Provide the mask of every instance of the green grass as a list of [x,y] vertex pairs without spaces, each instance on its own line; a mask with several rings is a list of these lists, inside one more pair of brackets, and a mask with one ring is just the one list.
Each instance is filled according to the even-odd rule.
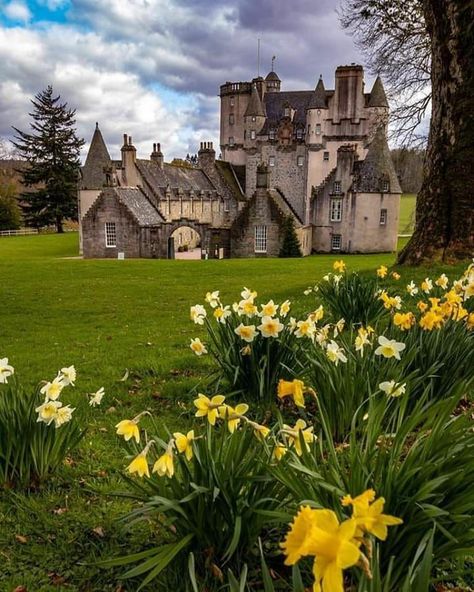
[[[83,416],[89,425],[89,432],[74,457],[41,491],[25,495],[6,491],[0,492],[0,591],[10,592],[22,584],[31,592],[51,592],[63,588],[53,583],[64,577],[64,588],[73,592],[105,592],[117,590],[119,572],[100,569],[93,564],[97,559],[133,552],[158,535],[150,527],[127,531],[115,521],[128,507],[126,502],[98,495],[97,488],[116,489],[124,460],[114,434],[114,426],[120,419],[132,417],[147,407],[166,420],[171,428],[189,421],[190,391],[207,374],[209,362],[196,358],[188,348],[190,337],[203,334],[189,319],[189,306],[203,300],[206,291],[220,289],[224,301],[231,302],[238,297],[243,285],[256,289],[263,300],[298,300],[297,311],[312,309],[313,297],[303,297],[302,292],[331,268],[336,256],[318,256],[296,259],[200,261],[130,260],[84,260],[76,258],[78,234],[0,238],[0,300],[1,306],[0,357],[8,357],[22,382],[32,385],[44,379],[51,379],[62,366],[74,364],[79,372],[75,392],[62,395],[76,403],[88,393],[104,386],[107,394],[99,410],[86,409]],[[366,256],[344,256],[349,270],[358,269],[370,273],[381,264],[391,266],[396,258],[392,253]],[[448,269],[437,266],[432,269],[401,270],[402,282],[445,271],[451,278],[463,268]],[[127,368],[131,376],[126,382],[119,381]],[[123,590],[136,591],[136,584],[126,584]],[[183,401],[185,409],[177,411],[176,401]]]
[[401,197],[400,209],[399,228],[399,234],[403,235],[410,234],[413,232],[415,220],[416,194],[403,194]]

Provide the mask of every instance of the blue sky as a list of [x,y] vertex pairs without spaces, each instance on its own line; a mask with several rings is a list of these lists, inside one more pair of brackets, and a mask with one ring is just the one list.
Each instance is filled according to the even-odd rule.
[[[218,145],[219,113],[218,86],[228,80],[249,80],[256,75],[257,39],[261,38],[261,70],[264,76],[270,68],[271,56],[276,55],[275,69],[282,80],[282,89],[288,90],[313,88],[322,73],[327,88],[333,88],[335,66],[362,60],[351,38],[340,28],[336,11],[339,0],[207,0],[0,0],[0,137],[11,138],[11,125],[26,130],[29,122],[30,99],[49,84],[77,111],[78,133],[89,142],[97,120],[112,154],[117,156],[123,132],[131,134],[140,156],[147,157],[153,142],[161,142],[166,159],[196,151],[200,141],[213,141]],[[374,78],[366,74],[366,82],[370,86]]]

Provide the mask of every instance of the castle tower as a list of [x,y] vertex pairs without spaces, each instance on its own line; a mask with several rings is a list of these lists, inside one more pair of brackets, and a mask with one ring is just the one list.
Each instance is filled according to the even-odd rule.
[[388,102],[381,78],[377,76],[371,91],[368,104],[369,112],[370,113],[369,117],[371,124],[373,130],[378,129],[381,125],[385,127],[388,125],[389,113],[389,106]]
[[326,93],[322,77],[321,75],[307,107],[306,116],[307,129],[306,136],[306,144],[322,144],[322,138],[325,131],[324,128],[324,122],[328,116],[328,108],[326,98]]
[[245,127],[244,136],[244,147],[251,147],[256,145],[257,135],[262,128],[265,122],[266,116],[256,82],[252,86],[251,97],[244,115],[244,123]]
[[268,93],[273,92],[280,92],[281,86],[281,81],[277,74],[272,70],[273,71],[269,72],[265,79],[266,92]]
[[99,124],[97,122],[85,163],[82,169],[82,189],[89,190],[102,188],[105,184],[105,177],[104,168],[111,166],[111,159],[99,128]]

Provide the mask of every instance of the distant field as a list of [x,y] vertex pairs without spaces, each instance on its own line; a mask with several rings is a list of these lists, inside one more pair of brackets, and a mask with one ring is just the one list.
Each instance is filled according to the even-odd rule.
[[402,235],[407,234],[411,234],[413,231],[415,219],[416,194],[403,194],[401,198],[400,214],[399,225],[399,234]]

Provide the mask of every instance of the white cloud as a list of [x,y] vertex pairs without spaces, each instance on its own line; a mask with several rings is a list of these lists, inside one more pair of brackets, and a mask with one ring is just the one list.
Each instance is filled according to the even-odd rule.
[[4,6],[3,10],[4,14],[8,19],[13,21],[28,22],[31,18],[31,13],[28,7],[25,3],[20,0],[14,0]]

